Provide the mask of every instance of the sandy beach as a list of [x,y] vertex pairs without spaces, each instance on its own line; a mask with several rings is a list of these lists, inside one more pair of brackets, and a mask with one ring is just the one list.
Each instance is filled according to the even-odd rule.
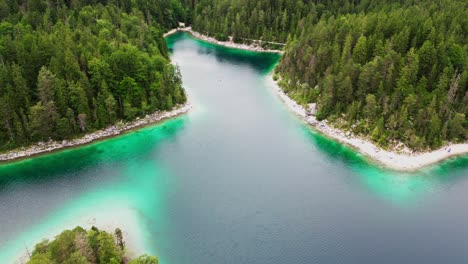
[[35,144],[31,146],[12,150],[2,154],[0,154],[0,162],[5,161],[9,161],[29,157],[63,149],[84,145],[99,140],[119,135],[124,132],[158,122],[162,120],[180,115],[189,111],[192,107],[190,103],[189,103],[175,107],[172,111],[159,111],[141,118],[138,118],[134,121],[127,123],[116,124],[105,129],[99,130],[85,135],[79,138],[70,140],[41,142]]
[[405,148],[398,153],[382,149],[366,138],[354,135],[348,132],[337,129],[328,124],[327,120],[321,121],[317,121],[315,116],[308,114],[307,110],[289,97],[279,86],[277,82],[273,80],[272,74],[267,77],[269,84],[273,90],[281,99],[289,109],[321,133],[333,139],[350,146],[374,161],[388,168],[399,171],[416,171],[427,166],[455,156],[463,155],[468,153],[468,143],[458,144],[449,144],[437,150],[426,152],[412,153],[409,149]]
[[284,52],[279,50],[265,49],[261,47],[258,40],[254,40],[252,44],[249,45],[236,43],[232,41],[232,36],[229,41],[219,41],[214,38],[207,36],[195,31],[190,27],[185,27],[183,28],[179,28],[173,29],[163,35],[165,37],[180,31],[186,32],[190,34],[196,38],[210,43],[227,47],[259,52],[263,52],[278,53],[282,54]]

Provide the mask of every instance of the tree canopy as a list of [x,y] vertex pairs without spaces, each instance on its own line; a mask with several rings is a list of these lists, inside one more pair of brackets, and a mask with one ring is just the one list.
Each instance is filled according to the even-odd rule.
[[135,1],[125,0],[111,1],[29,1],[25,4],[10,0],[0,0],[0,151],[46,139],[65,139],[113,124],[119,119],[130,120],[157,110],[166,110],[186,100],[178,69],[169,63],[166,45],[161,35],[165,30],[177,26],[178,21],[192,23],[195,30],[224,40],[233,35],[234,41],[245,42],[257,39],[275,42],[286,42],[285,53],[275,72],[284,90],[301,104],[318,103],[318,119],[326,119],[338,126],[369,137],[384,147],[401,142],[413,149],[437,148],[446,142],[465,142],[468,137],[468,45],[466,36],[468,31],[467,2],[460,0],[398,0],[313,0],[180,0]]
[[112,235],[95,227],[93,227],[88,231],[79,226],[71,230],[65,230],[52,241],[44,240],[36,245],[27,264],[53,264],[57,263],[72,264],[120,264],[124,263],[135,264],[158,264],[158,258],[153,256],[144,255],[130,260],[126,254],[125,249],[125,244],[123,240],[122,232],[118,227]]
[[185,10],[180,2],[175,0],[137,1],[122,0],[114,1],[23,1],[0,0],[0,150],[5,150],[39,141],[51,139],[60,140],[69,138],[114,124],[119,119],[129,120],[160,110],[168,110],[186,101],[178,68],[170,64],[166,44],[162,36],[166,29],[177,26],[177,21],[185,19]]
[[466,36],[468,31],[467,2],[452,0],[442,1],[400,1],[400,3],[376,5],[364,11],[325,16],[317,20],[312,14],[303,18],[298,28],[299,33],[288,42],[285,55],[276,71],[283,80],[279,83],[289,95],[303,104],[316,102],[318,106],[317,118],[331,121],[343,128],[351,130],[358,134],[369,135],[372,140],[384,147],[401,142],[412,149],[421,150],[440,147],[445,141],[464,142],[468,139],[468,67],[468,44]]

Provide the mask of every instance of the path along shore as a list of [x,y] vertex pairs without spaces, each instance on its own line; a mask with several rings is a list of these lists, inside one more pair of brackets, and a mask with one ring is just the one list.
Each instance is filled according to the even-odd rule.
[[183,105],[177,106],[171,111],[160,111],[147,115],[143,118],[139,118],[132,122],[119,124],[111,126],[105,129],[96,131],[85,135],[79,138],[70,140],[56,141],[40,142],[31,146],[12,150],[2,154],[0,154],[0,162],[5,161],[9,161],[29,157],[54,151],[62,149],[74,147],[91,143],[91,142],[106,138],[113,137],[121,134],[124,132],[161,121],[161,120],[177,116],[187,112],[192,107],[190,103],[187,103]]
[[412,153],[408,148],[403,148],[400,152],[384,150],[376,145],[368,139],[354,135],[351,133],[332,127],[326,120],[318,121],[315,116],[310,114],[310,111],[290,98],[280,87],[276,81],[274,81],[272,75],[268,75],[268,79],[269,85],[282,100],[292,112],[299,116],[318,131],[330,138],[350,146],[374,161],[387,168],[398,171],[416,171],[422,168],[449,158],[466,154],[468,153],[468,143],[456,144],[449,144],[437,150],[428,152],[422,152]]

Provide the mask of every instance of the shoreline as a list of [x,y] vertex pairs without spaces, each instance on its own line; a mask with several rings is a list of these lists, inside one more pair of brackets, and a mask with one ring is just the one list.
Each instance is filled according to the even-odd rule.
[[149,125],[155,124],[164,120],[181,115],[189,111],[193,107],[189,102],[183,105],[177,106],[172,111],[159,111],[149,114],[142,118],[137,118],[136,120],[120,125],[116,124],[103,129],[86,134],[78,138],[69,140],[57,141],[40,142],[27,147],[11,150],[4,153],[0,154],[0,164],[7,163],[46,154],[90,144],[96,142],[118,136]]
[[317,121],[314,115],[310,115],[306,109],[288,96],[281,88],[277,81],[273,80],[273,75],[269,73],[267,80],[277,96],[282,100],[289,110],[297,115],[315,130],[329,138],[351,147],[352,148],[365,156],[369,160],[377,163],[385,168],[397,171],[406,172],[412,172],[417,171],[425,167],[438,163],[447,159],[468,154],[468,143],[453,144],[449,144],[433,151],[412,153],[408,149],[404,149],[406,153],[400,153],[383,149],[367,139],[335,128],[328,124],[327,120]]
[[[315,116],[308,114],[309,111],[292,99],[282,90],[277,81],[274,81],[271,73],[267,78],[272,82],[272,87],[274,91],[288,108],[316,131],[333,140],[337,141],[350,147],[364,156],[368,160],[388,169],[404,172],[414,172],[431,165],[438,163],[447,159],[468,154],[468,143],[454,144],[449,144],[433,151],[427,152],[418,152],[414,153],[406,147],[403,149],[402,153],[386,150],[378,146],[368,139],[361,136],[357,136],[345,131],[335,128],[328,124],[327,120],[317,121]],[[266,50],[255,45],[237,44],[232,41],[219,41],[195,31],[189,26],[184,28],[176,28],[171,30],[163,35],[165,37],[180,31],[189,33],[196,38],[214,44],[230,48],[234,48],[258,52],[269,52],[282,54],[285,52],[278,50]]]
[[276,53],[283,54],[284,52],[280,50],[269,49],[265,49],[257,45],[258,40],[251,44],[250,45],[237,43],[233,42],[231,36],[229,41],[219,41],[212,37],[207,36],[194,30],[190,27],[185,27],[183,28],[176,28],[169,31],[163,35],[164,38],[170,35],[174,34],[178,32],[186,32],[198,39],[209,43],[226,47],[239,49],[251,51],[255,52],[259,52]]
[[[33,250],[35,245],[45,239],[52,240],[61,233],[66,230],[70,230],[78,226],[88,230],[94,226],[101,230],[108,232],[110,234],[114,234],[115,228],[120,228],[125,242],[125,248],[126,256],[132,258],[147,253],[143,242],[144,240],[142,230],[135,227],[140,225],[134,215],[136,213],[128,209],[113,208],[113,211],[118,213],[109,219],[106,209],[100,207],[101,211],[96,211],[89,214],[84,214],[76,216],[73,216],[61,225],[49,227],[47,228],[46,232],[42,233],[32,241],[23,242],[24,247],[18,248],[17,252],[11,255],[11,259],[12,263],[21,264],[25,264],[29,259],[29,253]],[[125,218],[128,221],[120,221]]]
[[126,250],[127,257],[136,257],[135,251],[133,248],[133,244],[129,244],[130,239],[131,235],[128,230],[122,230],[122,228],[116,225],[112,224],[106,224],[102,225],[96,224],[96,217],[92,217],[82,224],[79,224],[73,227],[66,228],[60,231],[54,232],[43,238],[34,245],[30,247],[25,246],[26,252],[23,252],[15,258],[15,264],[26,264],[30,259],[29,255],[34,248],[34,246],[44,240],[48,240],[50,241],[54,240],[56,236],[60,235],[63,231],[72,229],[79,226],[87,230],[91,229],[93,226],[108,233],[113,235],[116,228],[120,228],[122,231],[122,236],[126,246],[125,250]]

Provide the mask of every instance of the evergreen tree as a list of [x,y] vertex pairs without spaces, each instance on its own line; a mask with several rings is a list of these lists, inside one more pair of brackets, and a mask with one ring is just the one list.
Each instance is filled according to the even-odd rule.
[[175,105],[185,103],[186,99],[178,70],[170,65],[167,48],[162,33],[186,19],[188,11],[179,0],[156,0],[152,2],[136,1],[58,1],[51,4],[45,1],[35,0],[29,1],[20,8],[16,2],[0,0],[0,113],[0,152],[39,141],[52,139],[63,140],[114,124],[120,119],[131,120],[159,110],[169,110]]

